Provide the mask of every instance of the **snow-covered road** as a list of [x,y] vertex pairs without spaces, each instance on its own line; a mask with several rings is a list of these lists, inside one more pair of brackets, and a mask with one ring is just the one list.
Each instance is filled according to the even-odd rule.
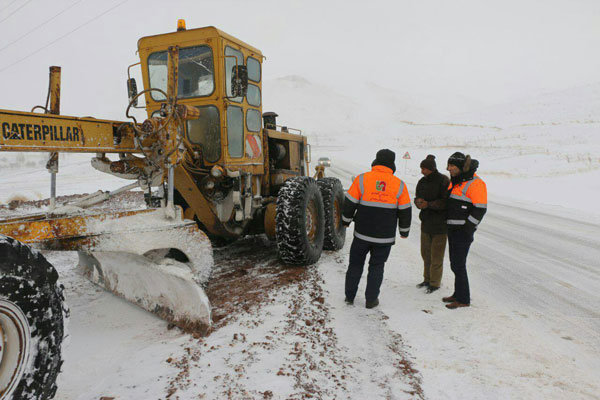
[[[419,228],[416,208],[411,236],[408,241],[398,241],[387,264],[381,310],[390,316],[390,326],[395,326],[413,348],[417,368],[423,373],[425,393],[433,398],[461,398],[466,386],[472,388],[469,398],[594,398],[599,391],[597,375],[600,365],[600,226],[595,215],[583,220],[580,213],[565,209],[503,199],[496,202],[492,193],[487,215],[476,235],[468,261],[472,300],[471,309],[452,311],[446,310],[440,300],[452,292],[453,277],[446,258],[442,290],[429,296],[416,291],[413,285],[420,281]],[[332,169],[343,179],[361,172],[349,166],[340,166]],[[409,189],[414,190],[416,179],[408,176]]]

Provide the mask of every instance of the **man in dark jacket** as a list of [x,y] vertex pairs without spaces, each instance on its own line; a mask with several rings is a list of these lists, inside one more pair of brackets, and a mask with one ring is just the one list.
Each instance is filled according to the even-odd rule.
[[346,303],[353,304],[363,270],[366,257],[370,252],[369,266],[365,296],[367,309],[375,307],[379,304],[378,296],[383,278],[384,265],[389,255],[396,236],[396,225],[402,238],[408,237],[411,220],[411,202],[406,184],[401,180],[393,175],[395,171],[395,153],[388,149],[384,149],[377,152],[376,158],[372,164],[372,170],[356,177],[346,195],[342,220],[347,227],[353,220],[355,224],[354,238],[350,251],[350,258],[345,283]]
[[446,245],[447,235],[446,212],[446,202],[448,195],[449,177],[438,172],[434,155],[429,155],[420,163],[421,171],[424,177],[419,180],[416,188],[415,205],[421,210],[419,216],[421,223],[421,253],[424,263],[424,281],[417,285],[418,288],[426,287],[426,293],[432,293],[440,288],[443,271],[443,262]]
[[451,268],[455,275],[455,287],[453,295],[441,299],[447,303],[446,308],[455,309],[461,307],[468,307],[470,303],[470,292],[466,266],[467,255],[474,237],[474,233],[487,210],[487,190],[485,182],[475,174],[479,163],[468,155],[456,151],[449,159],[447,168],[451,176],[451,183],[449,189],[449,196],[447,204],[447,217],[449,252]]

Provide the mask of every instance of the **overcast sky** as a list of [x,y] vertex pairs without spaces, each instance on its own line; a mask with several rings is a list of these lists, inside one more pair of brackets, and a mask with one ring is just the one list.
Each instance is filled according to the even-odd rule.
[[[186,18],[188,28],[213,25],[262,50],[267,59],[264,66],[265,80],[294,74],[353,93],[352,84],[371,82],[405,93],[439,94],[450,102],[453,95],[469,97],[483,104],[503,103],[518,98],[600,81],[600,0],[422,0],[304,1],[220,0],[216,1],[94,0],[0,0],[0,108],[25,110],[44,102],[47,85],[48,65],[63,66],[63,113],[74,115],[98,115],[121,119],[126,104],[125,83],[127,66],[137,61],[136,46],[138,37],[175,30],[177,18]],[[39,26],[60,13],[51,21]]]

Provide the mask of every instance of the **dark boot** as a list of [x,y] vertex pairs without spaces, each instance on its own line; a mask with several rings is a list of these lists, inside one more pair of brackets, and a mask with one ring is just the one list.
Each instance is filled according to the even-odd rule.
[[350,299],[346,297],[345,299],[345,303],[349,305],[353,305],[354,301],[354,299]]
[[379,304],[379,302],[377,298],[376,300],[375,300],[371,302],[366,302],[366,307],[367,309],[371,309],[378,306]]
[[426,289],[426,293],[429,294],[434,292],[438,290],[440,288],[435,286],[434,286],[430,286]]
[[429,284],[427,281],[424,281],[416,285],[417,288],[422,288],[430,285]]
[[456,300],[454,296],[449,296],[448,297],[444,297],[443,296],[442,301],[446,303],[451,303],[456,302]]
[[470,305],[471,304],[460,303],[456,301],[451,303],[450,303],[445,306],[449,309],[454,309],[462,307],[469,307]]

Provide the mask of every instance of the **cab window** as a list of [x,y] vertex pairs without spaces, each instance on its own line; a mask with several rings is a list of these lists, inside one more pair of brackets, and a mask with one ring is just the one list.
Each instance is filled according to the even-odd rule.
[[[193,47],[183,48],[179,50],[178,98],[183,98],[202,97],[211,95],[215,89],[214,78],[214,70],[212,49],[208,46],[197,46]],[[151,88],[157,88],[167,92],[168,69],[167,64],[168,55],[167,51],[161,51],[150,54],[148,58],[148,65],[150,84]],[[151,95],[155,101],[165,101],[164,95],[152,90]]]
[[227,127],[228,149],[229,156],[233,158],[239,158],[243,156],[244,128],[243,109],[240,107],[230,105],[227,109]]
[[219,110],[214,106],[206,106],[202,107],[197,107],[200,113],[198,119],[187,121],[187,139],[193,144],[201,146],[202,151],[202,155],[205,161],[211,162],[215,162],[219,160],[221,156],[220,125]]
[[260,82],[261,78],[261,66],[260,62],[256,59],[252,57],[248,57],[247,61],[248,79],[255,82]]
[[248,84],[247,94],[246,96],[248,104],[253,105],[251,106],[259,107],[261,104],[261,97],[260,88],[256,85],[252,84]]
[[255,132],[259,132],[261,129],[261,116],[259,111],[254,109],[248,109],[246,113],[246,124],[248,131]]
[[[237,65],[244,65],[244,57],[241,51],[232,48],[228,46],[225,49],[225,68],[226,90],[227,96],[232,96],[232,90],[231,86],[232,72],[233,67]],[[241,102],[243,98],[241,97],[236,97],[234,98],[229,99],[236,102]]]

